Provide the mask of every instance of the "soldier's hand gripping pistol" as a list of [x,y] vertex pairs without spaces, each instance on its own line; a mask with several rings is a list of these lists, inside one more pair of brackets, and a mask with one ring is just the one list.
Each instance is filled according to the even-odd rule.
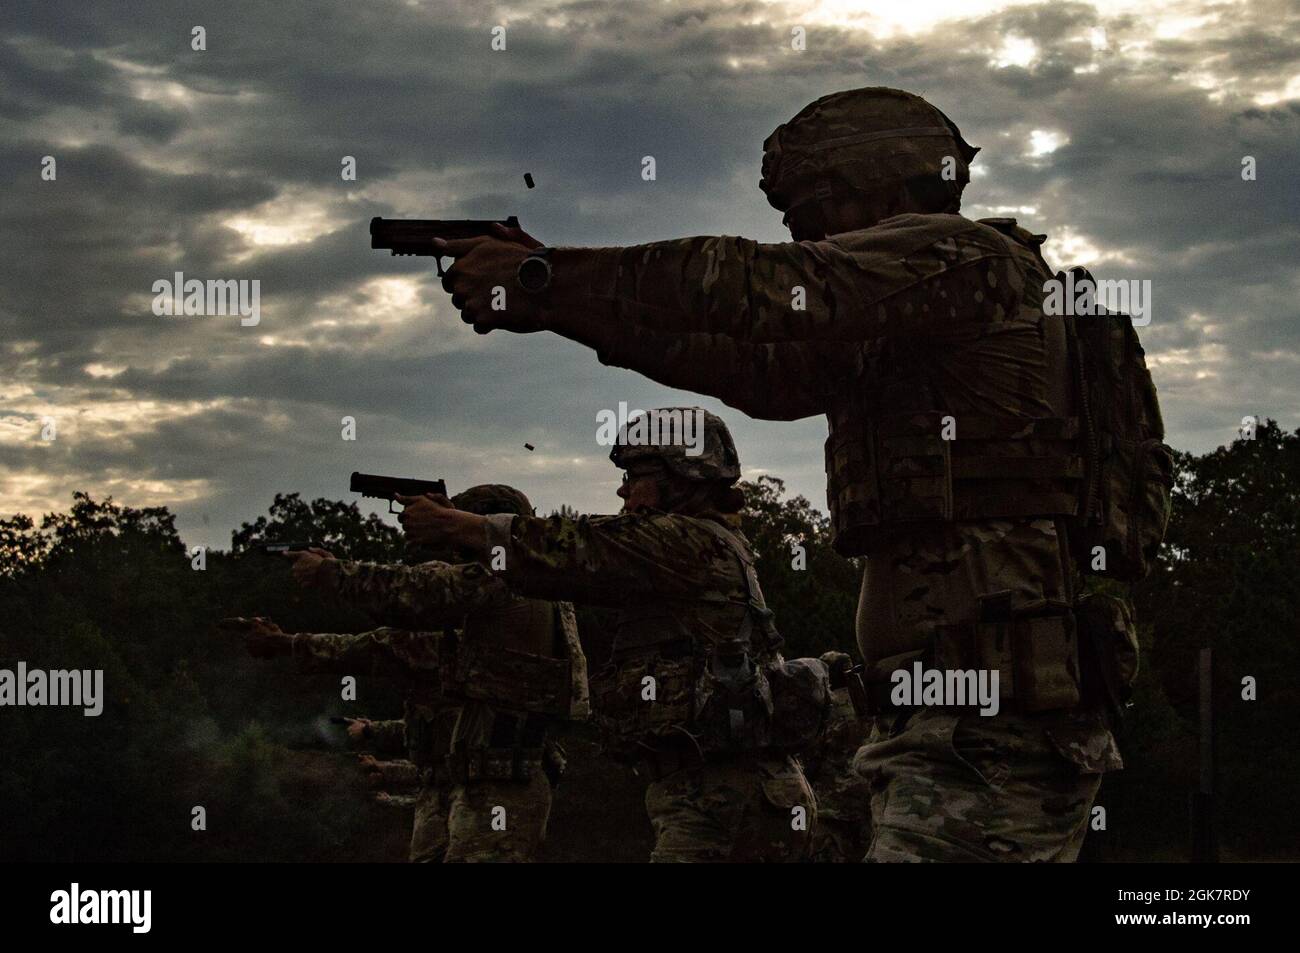
[[370,225],[371,245],[373,249],[390,250],[393,255],[410,255],[434,257],[439,277],[444,275],[441,259],[448,254],[435,246],[436,240],[451,241],[473,238],[488,237],[521,242],[535,247],[541,245],[523,232],[515,215],[502,220],[437,220],[372,218]]

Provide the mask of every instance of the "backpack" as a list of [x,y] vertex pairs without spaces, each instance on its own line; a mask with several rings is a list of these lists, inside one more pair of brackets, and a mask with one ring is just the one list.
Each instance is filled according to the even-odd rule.
[[[1075,382],[1085,467],[1079,514],[1069,520],[1072,553],[1082,572],[1128,582],[1138,582],[1149,573],[1170,518],[1173,477],[1173,451],[1163,442],[1164,428],[1157,396],[1131,316],[1104,310],[1097,314],[1064,314]],[[1056,276],[1066,288],[1088,281],[1095,290],[1096,282],[1085,268],[1076,267]]]

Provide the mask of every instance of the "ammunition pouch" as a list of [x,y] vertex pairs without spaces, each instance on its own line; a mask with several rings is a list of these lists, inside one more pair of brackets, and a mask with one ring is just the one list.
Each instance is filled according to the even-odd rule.
[[883,659],[866,669],[860,677],[860,698],[870,718],[913,705],[894,705],[892,673],[920,661],[925,670],[981,670],[998,672],[999,709],[1026,714],[1078,708],[1083,702],[1079,636],[1075,615],[1067,605],[1037,604],[1012,612],[1007,592],[984,598],[979,622],[937,626],[927,648]]
[[767,669],[767,675],[773,706],[770,746],[776,750],[797,753],[820,742],[824,736],[830,717],[832,705],[832,693],[828,668],[820,659],[800,658],[791,660],[779,660]]
[[527,781],[538,771],[544,769],[546,758],[545,719],[532,715],[514,715],[497,711],[494,717],[491,734],[486,744],[455,743],[444,760],[441,778],[452,784],[463,784],[481,780],[504,780]]
[[[831,699],[827,667],[818,659],[773,659],[758,663],[744,654],[728,657],[713,656],[707,665],[694,658],[677,660],[655,657],[606,669],[592,681],[597,723],[606,731],[608,751],[627,760],[642,760],[646,751],[681,748],[709,758],[745,752],[797,752],[820,741],[829,718]],[[649,698],[647,678],[654,678],[654,696]]]
[[690,606],[677,608],[667,602],[621,617],[614,647],[615,659],[591,679],[592,705],[597,723],[605,733],[607,753],[624,760],[643,761],[649,752],[683,749],[689,756],[710,759],[745,752],[770,751],[795,752],[820,740],[829,716],[831,701],[828,667],[818,659],[783,660],[778,651],[782,639],[764,602],[749,548],[743,540],[713,520],[703,520],[699,523],[736,554],[744,577],[745,599],[735,635],[717,642],[697,640],[690,626]]
[[639,742],[646,738],[663,738],[692,723],[693,717],[693,698],[698,666],[697,658],[690,654],[679,657],[656,653],[609,663],[591,678],[592,715],[605,737],[605,745],[611,755],[622,758],[634,755]]
[[696,712],[690,727],[702,749],[708,752],[757,750],[767,747],[771,742],[774,706],[771,687],[765,666],[759,667],[745,650],[730,646],[720,646],[710,660],[695,687]]
[[450,749],[452,724],[455,720],[456,709],[434,692],[419,693],[419,698],[409,698],[404,706],[405,738],[407,758],[423,769],[440,764]]
[[1080,639],[1080,649],[1085,703],[1106,711],[1116,728],[1122,722],[1124,710],[1131,696],[1138,672],[1140,656],[1137,636],[1129,603],[1119,598],[1101,593],[1090,593],[1079,598],[1076,609]]
[[[847,557],[869,553],[892,527],[939,522],[1074,515],[1078,511],[1085,465],[1079,441],[1079,421],[1075,418],[1008,418],[962,414],[945,422],[946,412],[929,411],[898,415],[872,415],[858,405],[833,412],[825,448],[829,506],[836,550]],[[944,439],[948,425],[951,439]]]
[[528,781],[544,764],[544,750],[540,747],[531,749],[517,748],[479,748],[455,750],[445,758],[445,777],[448,783],[455,785],[482,780],[503,780]]

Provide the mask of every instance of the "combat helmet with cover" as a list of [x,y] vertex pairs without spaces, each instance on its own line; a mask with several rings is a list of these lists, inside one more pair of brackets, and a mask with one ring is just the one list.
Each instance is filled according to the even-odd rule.
[[655,409],[631,418],[620,430],[609,456],[616,466],[624,470],[641,460],[659,460],[670,473],[688,480],[733,483],[740,478],[739,458],[734,442],[725,424],[719,417],[699,407],[672,407]]
[[484,484],[471,487],[453,496],[451,502],[455,508],[481,515],[491,515],[501,513],[508,513],[525,516],[533,515],[533,508],[526,495],[511,486],[499,484]]
[[969,164],[979,150],[965,141],[955,123],[921,96],[888,87],[867,87],[828,94],[812,102],[765,139],[760,186],[773,207],[788,214],[793,206],[810,201],[830,201],[847,190],[875,194],[918,186],[941,191],[956,202],[969,179]]

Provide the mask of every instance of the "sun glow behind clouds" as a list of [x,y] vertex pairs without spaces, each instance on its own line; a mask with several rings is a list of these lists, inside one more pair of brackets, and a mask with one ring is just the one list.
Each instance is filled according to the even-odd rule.
[[1069,142],[1069,137],[1058,131],[1034,129],[1030,133],[1030,140],[1027,155],[1035,158],[1050,154]]
[[252,257],[262,247],[275,247],[308,243],[343,226],[348,220],[345,216],[339,215],[322,202],[301,191],[284,193],[250,211],[224,220],[221,224],[239,233],[248,247],[241,259]]
[[1031,39],[1009,35],[1004,38],[1002,46],[995,54],[990,63],[1001,69],[1009,66],[1028,67],[1038,58],[1039,51],[1037,46]]
[[[1042,5],[1042,0],[858,0],[761,0],[770,9],[766,22],[788,21],[790,25],[823,26],[867,30],[874,36],[885,39],[900,35],[916,35],[933,31],[948,21],[975,20],[1006,9]],[[1142,32],[1162,40],[1181,39],[1232,19],[1232,8],[1248,0],[1227,0],[1223,4],[1191,0],[1092,0],[1087,5],[1093,8],[1101,19],[1137,16],[1142,24]],[[1110,47],[1105,27],[1098,25],[1090,29],[1087,39],[1094,50],[1104,50]],[[1009,65],[1026,65],[1012,61]]]
[[1081,265],[1093,267],[1103,264],[1116,264],[1128,266],[1135,264],[1135,259],[1128,251],[1121,249],[1102,249],[1090,238],[1067,227],[1062,227],[1050,234],[1041,251],[1045,258],[1060,265]]

